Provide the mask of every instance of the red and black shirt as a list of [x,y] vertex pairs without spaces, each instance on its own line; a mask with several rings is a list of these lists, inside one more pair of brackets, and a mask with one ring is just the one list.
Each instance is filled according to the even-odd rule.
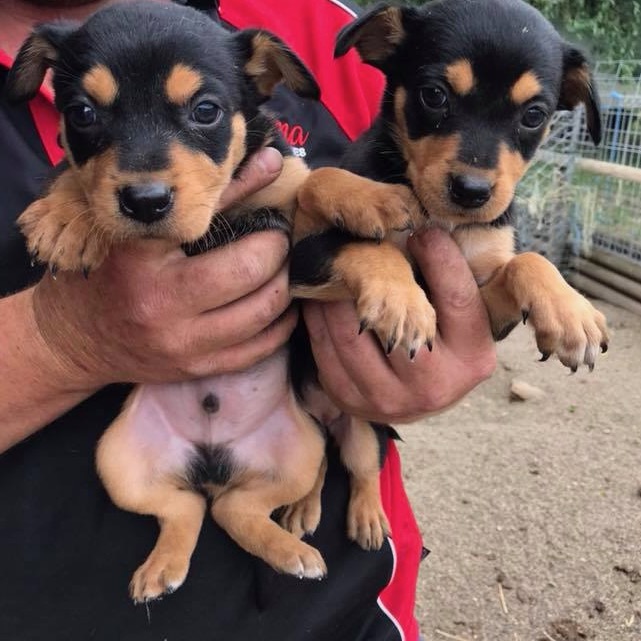
[[[276,574],[270,567],[239,549],[211,520],[206,518],[186,582],[175,594],[148,607],[133,606],[127,594],[128,580],[155,544],[158,529],[154,519],[124,512],[112,505],[94,470],[94,451],[98,438],[117,414],[129,388],[123,385],[106,388],[28,439],[0,456],[0,635],[3,641],[78,641],[86,639],[129,641],[261,640],[268,641],[416,641],[419,631],[413,614],[417,571],[422,548],[420,536],[403,488],[397,449],[390,443],[381,477],[381,494],[394,533],[380,552],[365,552],[345,538],[345,519],[349,484],[336,452],[332,452],[323,498],[323,518],[311,542],[322,551],[330,571],[326,581],[307,582]],[[285,3],[274,0],[222,0],[221,17],[234,28],[264,27],[278,34],[295,49],[317,77],[323,94],[321,104],[300,98],[280,88],[269,107],[280,116],[280,128],[295,152],[313,166],[336,163],[347,143],[369,125],[377,111],[384,80],[376,71],[362,65],[353,53],[336,62],[332,56],[335,33],[355,16],[353,10],[338,0],[300,0]],[[57,143],[58,116],[45,89],[27,105],[14,107],[0,101],[0,296],[9,295],[38,281],[42,268],[32,267],[14,220],[38,194],[52,167],[63,155]],[[11,60],[0,50],[0,93]]]

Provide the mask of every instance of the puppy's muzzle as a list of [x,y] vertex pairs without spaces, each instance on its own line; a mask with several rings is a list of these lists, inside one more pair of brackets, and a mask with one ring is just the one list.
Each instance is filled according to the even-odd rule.
[[450,175],[449,184],[449,192],[451,200],[456,204],[464,208],[469,209],[478,208],[484,205],[490,199],[492,187],[491,183],[483,177],[462,174],[460,175]]
[[118,194],[119,209],[123,215],[136,221],[149,225],[157,222],[166,217],[172,210],[174,198],[174,190],[164,183],[156,182],[123,186],[119,189]]

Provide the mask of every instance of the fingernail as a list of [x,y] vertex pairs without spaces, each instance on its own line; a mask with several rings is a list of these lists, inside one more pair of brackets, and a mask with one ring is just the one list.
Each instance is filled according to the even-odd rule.
[[267,147],[257,152],[257,163],[264,171],[271,174],[273,173],[277,173],[282,169],[283,159],[279,151],[272,147]]

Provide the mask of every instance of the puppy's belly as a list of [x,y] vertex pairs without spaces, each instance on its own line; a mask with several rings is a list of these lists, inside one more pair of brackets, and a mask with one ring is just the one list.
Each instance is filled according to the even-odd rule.
[[287,374],[287,353],[283,350],[244,372],[215,376],[187,382],[163,384],[147,384],[137,387],[122,417],[129,444],[149,460],[153,460],[157,471],[180,473],[194,454],[196,445],[231,447],[236,462],[257,471],[270,471],[285,456],[296,455],[297,435],[300,428],[300,414],[289,388]]

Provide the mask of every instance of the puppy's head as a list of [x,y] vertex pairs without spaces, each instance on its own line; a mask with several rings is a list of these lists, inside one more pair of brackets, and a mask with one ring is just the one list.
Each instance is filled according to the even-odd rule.
[[384,71],[388,81],[382,115],[407,163],[407,177],[431,217],[453,225],[494,220],[506,210],[513,198],[515,187],[545,135],[554,111],[585,103],[589,131],[596,144],[600,139],[601,129],[598,99],[585,55],[564,41],[549,22],[536,10],[521,0],[436,0],[416,9],[380,5],[345,28],[338,36],[335,55],[342,55],[354,46],[364,61]]
[[267,120],[258,118],[258,106],[268,98],[279,81],[303,96],[317,96],[318,87],[298,58],[275,36],[258,30],[229,33],[201,12],[174,4],[144,3],[119,4],[99,11],[84,24],[56,23],[38,26],[19,51],[8,82],[8,96],[15,101],[30,99],[37,91],[48,68],[52,67],[56,106],[61,114],[61,138],[68,160],[77,173],[101,232],[120,238],[136,236],[172,237],[180,242],[194,241],[205,233],[218,206],[220,196],[247,153],[268,142],[271,131]]

